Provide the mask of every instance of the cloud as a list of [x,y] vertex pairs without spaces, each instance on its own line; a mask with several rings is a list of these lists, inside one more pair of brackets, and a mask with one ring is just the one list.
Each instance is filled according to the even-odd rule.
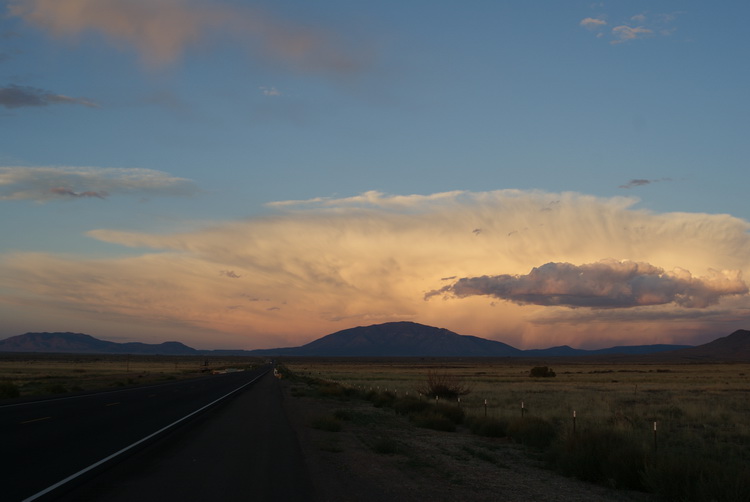
[[717,303],[722,296],[748,294],[748,289],[739,271],[710,272],[709,276],[694,279],[689,271],[678,269],[670,273],[647,263],[639,263],[628,261],[616,261],[611,259],[578,266],[568,263],[549,263],[534,268],[526,275],[502,275],[461,278],[453,284],[429,293],[426,298],[440,294],[450,294],[460,298],[476,295],[485,295],[522,304],[553,306],[605,308],[628,308],[640,306],[674,303],[687,308],[704,308]]
[[12,84],[5,87],[0,87],[0,105],[9,108],[32,107],[39,107],[60,104],[75,104],[93,108],[97,108],[99,105],[89,99],[68,97],[64,95],[54,94],[34,87],[26,86],[20,86]]
[[198,191],[192,181],[171,176],[163,172],[145,169],[78,167],[0,167],[0,200],[33,200],[39,202],[68,198],[96,198],[103,199],[110,195],[135,195],[140,196],[173,195],[192,195]]
[[271,97],[281,96],[282,94],[279,90],[274,87],[267,87],[261,86],[259,88],[265,96],[273,96]]
[[612,33],[614,40],[610,43],[615,44],[622,43],[651,36],[654,32],[650,29],[641,26],[637,27],[632,27],[625,25],[621,25],[613,28]]
[[94,197],[102,199],[106,198],[109,193],[103,191],[101,192],[88,191],[82,192],[75,192],[67,188],[61,187],[51,188],[50,191],[51,193],[56,195],[67,196],[75,198],[84,197]]
[[[600,347],[623,343],[669,343],[708,334],[715,335],[717,324],[725,334],[749,324],[750,295],[744,294],[742,278],[750,274],[750,222],[730,216],[695,213],[656,213],[638,209],[635,197],[601,198],[583,194],[514,190],[485,192],[460,191],[423,195],[390,195],[372,191],[351,197],[325,197],[277,205],[275,213],[173,233],[99,229],[88,231],[89,238],[130,248],[134,256],[114,258],[28,253],[0,254],[0,305],[13,305],[14,316],[27,315],[31,323],[42,311],[45,317],[74,313],[79,317],[117,326],[137,324],[150,329],[168,330],[191,343],[184,333],[212,334],[216,339],[235,340],[233,346],[252,348],[297,345],[355,324],[409,320],[499,340],[523,348],[568,344],[576,346]],[[489,276],[483,288],[526,284],[526,298],[512,290],[506,302],[485,294],[455,297],[424,299],[426,293],[458,284],[480,288],[467,280]],[[549,293],[555,279],[570,281]],[[573,305],[594,304],[596,308],[569,308]],[[552,329],[546,319],[561,319]],[[228,272],[242,278],[228,281]],[[540,285],[532,290],[532,278]]]
[[599,29],[608,23],[602,19],[588,17],[580,21],[579,25],[588,29],[594,30]]
[[655,179],[651,180],[647,179],[632,179],[627,183],[619,186],[618,188],[629,189],[634,187],[643,186],[655,183],[666,181],[671,181],[671,178],[662,178],[660,179]]
[[198,46],[204,46],[222,39],[237,43],[258,56],[299,70],[347,73],[359,70],[364,59],[351,54],[351,46],[338,41],[326,31],[282,20],[258,9],[253,9],[226,2],[203,0],[65,0],[11,0],[9,7],[10,15],[20,17],[57,38],[76,38],[88,33],[97,33],[116,47],[128,47],[134,49],[145,63],[152,67],[160,67],[177,62],[188,49]]
[[233,279],[237,279],[241,278],[241,276],[237,274],[232,270],[222,270],[219,274]]

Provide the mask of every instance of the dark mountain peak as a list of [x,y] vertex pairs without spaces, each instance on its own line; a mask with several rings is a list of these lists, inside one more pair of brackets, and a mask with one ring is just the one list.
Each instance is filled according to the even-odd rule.
[[495,356],[505,356],[516,355],[520,351],[503,343],[471,336],[459,335],[447,329],[433,327],[407,321],[400,321],[352,328],[339,331],[316,340],[294,350],[294,354],[305,355],[357,356],[382,357],[388,356],[401,357]]

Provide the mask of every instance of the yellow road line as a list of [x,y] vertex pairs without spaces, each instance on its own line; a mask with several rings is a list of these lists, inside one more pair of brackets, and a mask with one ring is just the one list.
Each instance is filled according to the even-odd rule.
[[47,420],[52,418],[50,417],[40,417],[42,418],[38,418],[20,422],[21,424],[25,424],[35,422]]

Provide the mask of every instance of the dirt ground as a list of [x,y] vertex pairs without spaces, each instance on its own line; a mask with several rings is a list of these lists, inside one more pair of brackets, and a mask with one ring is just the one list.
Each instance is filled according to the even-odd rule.
[[[297,434],[316,490],[314,500],[321,502],[357,501],[362,502],[470,501],[621,502],[647,502],[656,500],[648,494],[615,490],[564,477],[544,468],[543,462],[523,447],[503,439],[481,438],[461,429],[455,432],[440,432],[415,427],[389,409],[375,407],[369,402],[355,400],[345,401],[305,396],[304,384],[284,380],[284,397],[287,413]],[[323,430],[319,422],[330,423],[335,412],[342,418],[340,431]]]

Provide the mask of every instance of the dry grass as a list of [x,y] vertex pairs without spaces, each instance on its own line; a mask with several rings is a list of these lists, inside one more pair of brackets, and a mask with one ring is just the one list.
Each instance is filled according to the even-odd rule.
[[[460,405],[469,427],[486,428],[479,420],[487,418],[496,429],[506,428],[508,436],[544,451],[552,466],[562,466],[567,474],[615,486],[639,487],[672,500],[699,500],[708,492],[716,500],[750,500],[750,483],[732,480],[748,479],[750,460],[750,364],[604,364],[600,362],[553,364],[556,378],[529,378],[529,370],[538,363],[521,360],[466,360],[317,360],[287,360],[283,361],[293,372],[372,394],[371,401],[378,404],[386,394],[389,402],[406,397],[419,399],[417,390],[430,372],[446,372],[453,379],[473,388],[471,394],[462,396]],[[610,459],[613,450],[633,460],[627,464]],[[655,422],[657,426],[656,438],[653,429]],[[700,457],[701,462],[689,462]]]
[[70,392],[89,391],[123,386],[140,385],[168,380],[197,377],[209,371],[224,369],[229,367],[244,368],[260,363],[261,359],[234,357],[120,355],[84,355],[0,353],[0,380],[7,395],[0,395],[0,399],[13,396],[8,394],[12,388],[17,389],[19,397],[38,396]]

